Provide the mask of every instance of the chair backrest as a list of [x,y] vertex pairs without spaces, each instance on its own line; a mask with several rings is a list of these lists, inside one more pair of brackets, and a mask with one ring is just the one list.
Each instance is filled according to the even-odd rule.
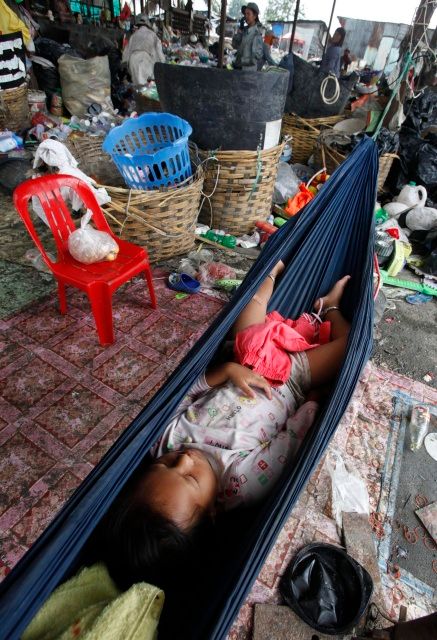
[[38,198],[54,237],[58,252],[58,260],[63,261],[64,256],[68,254],[67,242],[70,234],[77,228],[65,201],[66,189],[74,191],[83,203],[85,209],[92,210],[92,220],[96,228],[106,232],[115,237],[110,228],[93,192],[88,185],[77,177],[60,174],[51,174],[22,182],[15,190],[13,196],[15,206],[33,240],[40,251],[45,262],[50,267],[52,263],[41,242],[29,211],[29,202],[34,197]]

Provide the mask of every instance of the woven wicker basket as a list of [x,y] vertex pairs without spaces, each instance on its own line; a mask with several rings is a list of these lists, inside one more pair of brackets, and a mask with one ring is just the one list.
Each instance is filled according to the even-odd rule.
[[340,115],[321,118],[305,119],[293,114],[283,116],[282,127],[282,136],[292,136],[292,158],[294,163],[306,164],[311,155],[313,154],[317,139],[322,129],[322,128],[331,127],[338,122],[345,119],[345,115]]
[[16,132],[29,126],[30,122],[30,114],[28,102],[28,88],[26,83],[18,87],[0,91],[0,129],[7,129]]
[[78,162],[81,170],[101,184],[124,187],[125,183],[116,166],[109,155],[102,150],[102,146],[103,140],[101,136],[96,136],[73,134],[67,140],[65,144]]
[[260,220],[266,220],[271,212],[273,191],[277,173],[278,164],[284,145],[282,144],[263,151],[222,151],[214,153],[199,152],[200,158],[205,160],[205,180],[204,191],[207,196],[202,207],[201,220],[213,228],[219,229],[238,236],[253,231],[255,221]]
[[156,262],[189,252],[195,245],[195,229],[204,179],[203,171],[199,169],[191,182],[186,185],[161,191],[147,191],[105,186],[112,200],[103,209],[109,224],[116,235],[123,239],[131,241],[144,246],[148,251],[151,262]]
[[[329,147],[325,144],[319,144],[316,149],[315,156],[316,165],[325,166],[328,172],[328,173],[332,173],[345,159],[347,157],[336,150]],[[377,188],[379,193],[382,190],[394,160],[399,158],[397,154],[387,153],[379,157],[379,166]]]

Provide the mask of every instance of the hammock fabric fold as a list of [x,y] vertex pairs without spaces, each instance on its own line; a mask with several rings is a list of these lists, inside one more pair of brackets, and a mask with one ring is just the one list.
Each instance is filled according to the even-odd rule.
[[200,640],[224,639],[232,623],[300,493],[327,446],[350,400],[372,347],[373,301],[372,292],[373,218],[378,168],[378,159],[375,143],[369,139],[361,142],[323,187],[317,198],[273,235],[236,294],[163,386],[79,487],[45,531],[0,586],[0,638],[18,638],[52,591],[77,568],[81,552],[93,531],[120,491],[165,428],[180,401],[214,355],[237,316],[254,294],[260,283],[280,258],[286,262],[287,267],[272,297],[271,308],[288,317],[295,317],[310,309],[314,299],[326,293],[337,279],[346,274],[352,275],[343,302],[343,311],[352,323],[345,360],[329,399],[298,453],[293,467],[276,486],[268,500],[250,515],[236,514],[232,532],[228,532],[213,551],[218,564],[216,573],[199,585],[198,593],[189,595],[183,614],[172,612],[172,597],[164,607],[161,637]]

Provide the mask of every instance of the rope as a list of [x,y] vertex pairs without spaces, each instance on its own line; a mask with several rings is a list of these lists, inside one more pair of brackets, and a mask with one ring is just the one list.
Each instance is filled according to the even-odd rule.
[[[321,83],[320,92],[322,99],[325,104],[330,105],[335,104],[339,100],[340,96],[340,85],[338,80],[336,76],[330,73]],[[335,86],[333,95],[330,97],[326,97],[326,91],[330,80],[333,81]]]

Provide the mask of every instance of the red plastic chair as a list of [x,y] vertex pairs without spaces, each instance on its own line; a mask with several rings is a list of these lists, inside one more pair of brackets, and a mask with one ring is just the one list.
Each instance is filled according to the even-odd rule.
[[[57,174],[25,181],[14,190],[14,204],[34,242],[40,251],[45,262],[57,279],[61,314],[65,314],[67,310],[66,284],[86,292],[90,301],[101,346],[112,344],[114,340],[111,296],[119,286],[140,273],[144,273],[148,285],[152,308],[157,307],[148,255],[145,249],[117,238],[112,232],[93,193],[87,184],[75,177]],[[93,212],[92,220],[95,227],[110,234],[119,245],[119,254],[113,262],[103,261],[88,265],[76,261],[69,253],[67,243],[69,235],[77,228],[60,190],[67,187],[75,191],[83,202],[85,207]],[[57,261],[53,262],[48,256],[41,242],[29,212],[29,200],[35,195],[40,201],[55,239],[57,247]]]

